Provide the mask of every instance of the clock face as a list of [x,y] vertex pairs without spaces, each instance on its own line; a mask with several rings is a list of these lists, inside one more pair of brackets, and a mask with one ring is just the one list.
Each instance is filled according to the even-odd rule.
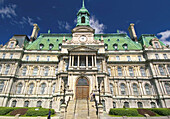
[[81,42],[84,42],[88,39],[84,36],[81,36],[80,39]]

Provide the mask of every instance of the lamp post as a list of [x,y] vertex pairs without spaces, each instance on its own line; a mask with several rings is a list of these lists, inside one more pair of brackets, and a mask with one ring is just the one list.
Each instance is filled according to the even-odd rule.
[[98,77],[98,85],[99,97],[99,105],[103,104],[101,102],[100,90],[101,91],[100,89],[101,83],[103,79],[102,77]]

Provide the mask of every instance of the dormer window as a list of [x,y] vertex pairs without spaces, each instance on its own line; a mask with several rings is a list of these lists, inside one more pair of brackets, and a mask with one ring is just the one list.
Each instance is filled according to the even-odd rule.
[[117,43],[118,42],[121,40],[117,39]]
[[45,46],[42,44],[41,43],[39,47],[40,49],[40,50]]
[[107,40],[110,41],[110,39]]
[[61,50],[61,48],[62,44],[60,42],[59,46],[59,50]]
[[158,42],[154,42],[156,48],[160,48]]
[[69,39],[64,40],[67,41]]
[[50,41],[50,39],[47,40]]
[[49,44],[49,50],[53,50],[51,49],[55,46],[53,44]]
[[109,49],[108,48],[108,44],[105,44],[105,50]]
[[9,48],[13,48],[14,44],[14,42],[12,42],[11,41],[10,46]]
[[116,51],[118,49],[118,45],[116,44],[114,44],[113,47]]
[[126,51],[128,49],[128,45],[126,44],[124,44],[123,47]]
[[56,42],[58,42],[58,39],[56,39]]
[[85,18],[84,15],[81,19],[81,23],[85,23]]

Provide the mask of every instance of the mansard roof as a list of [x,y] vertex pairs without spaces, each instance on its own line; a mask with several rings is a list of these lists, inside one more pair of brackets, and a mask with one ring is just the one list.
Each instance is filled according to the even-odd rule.
[[[113,51],[115,50],[113,46],[116,45],[117,45],[118,49],[116,50],[126,50],[124,47],[125,43],[127,46],[127,50],[141,50],[143,49],[143,46],[148,47],[150,46],[148,45],[153,45],[149,43],[152,39],[157,38],[155,35],[149,34],[142,35],[138,40],[138,42],[136,42],[130,39],[130,38],[127,34],[119,33],[115,33],[111,34],[95,34],[94,37],[95,40],[99,40],[99,41],[103,38],[105,45],[109,46],[107,50]],[[29,45],[25,48],[28,50],[40,50],[40,43],[41,44],[43,44],[43,48],[41,50],[49,50],[49,45],[52,44],[53,44],[53,48],[50,50],[59,50],[59,45],[62,44],[64,38],[66,40],[71,40],[72,38],[72,34],[54,34],[48,33],[50,34],[40,34],[40,35],[33,43],[29,43]],[[161,45],[165,45],[160,40],[159,41]]]
[[[154,38],[158,39],[154,34],[142,34],[138,40],[142,45],[142,46],[149,47],[149,45],[152,45],[150,41],[153,39],[156,39]],[[166,46],[165,45],[162,41],[159,40],[159,41],[162,46]]]

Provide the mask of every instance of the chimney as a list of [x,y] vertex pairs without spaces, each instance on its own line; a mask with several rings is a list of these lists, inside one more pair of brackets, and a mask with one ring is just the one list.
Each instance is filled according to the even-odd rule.
[[134,25],[135,24],[131,23],[128,29],[130,36],[133,41],[138,42],[137,40],[137,36],[135,30]]
[[31,42],[35,40],[36,40],[36,39],[38,35],[39,30],[40,30],[37,24],[33,24],[34,27],[31,35],[30,40]]

